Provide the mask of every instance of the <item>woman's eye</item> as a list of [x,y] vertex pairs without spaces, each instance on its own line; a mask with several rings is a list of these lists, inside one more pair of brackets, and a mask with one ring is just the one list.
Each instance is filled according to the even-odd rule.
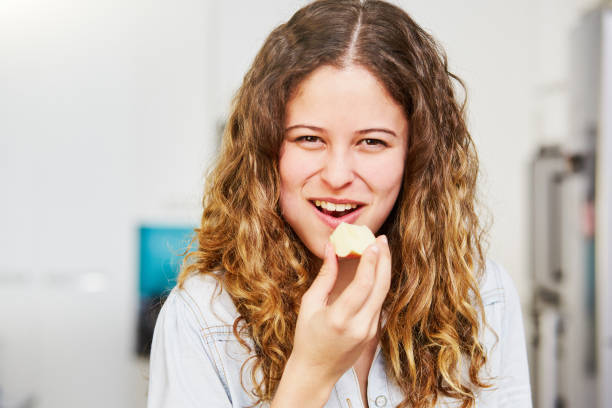
[[361,142],[367,146],[379,146],[386,147],[387,145],[387,143],[382,140],[378,139],[366,138],[368,139],[363,139]]
[[320,141],[319,137],[315,136],[300,136],[295,140],[310,143],[314,143]]

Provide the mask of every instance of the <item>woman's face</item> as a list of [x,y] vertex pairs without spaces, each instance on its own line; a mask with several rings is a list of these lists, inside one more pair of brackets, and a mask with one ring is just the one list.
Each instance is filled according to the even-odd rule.
[[280,204],[283,216],[309,250],[319,258],[323,258],[325,245],[333,229],[342,221],[367,226],[376,233],[388,216],[395,202],[401,187],[407,146],[408,123],[401,106],[393,100],[380,82],[365,68],[353,65],[343,69],[323,65],[309,75],[297,88],[286,109],[285,137],[280,150],[279,165],[281,184]]

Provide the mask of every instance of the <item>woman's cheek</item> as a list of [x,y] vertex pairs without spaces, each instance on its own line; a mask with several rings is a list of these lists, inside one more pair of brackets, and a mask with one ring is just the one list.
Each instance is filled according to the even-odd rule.
[[403,155],[395,153],[394,154],[384,155],[368,160],[366,165],[368,166],[365,172],[368,176],[369,184],[378,190],[387,190],[392,191],[397,188],[398,190],[402,183],[404,168],[404,160]]

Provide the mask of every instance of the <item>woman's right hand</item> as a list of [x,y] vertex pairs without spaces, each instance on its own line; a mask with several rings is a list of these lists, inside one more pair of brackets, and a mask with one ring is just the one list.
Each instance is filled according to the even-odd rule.
[[[386,237],[380,235],[374,244],[370,245],[361,257],[354,278],[334,300],[330,298],[338,273],[338,262],[331,243],[326,244],[324,263],[318,275],[310,287],[303,296],[297,321],[292,354],[288,361],[277,393],[296,388],[296,384],[288,378],[298,379],[303,389],[311,387],[311,398],[320,390],[325,390],[328,395],[338,378],[355,363],[368,344],[376,337],[382,306],[389,289],[391,276],[391,257]],[[308,383],[304,383],[304,378],[308,378]]]

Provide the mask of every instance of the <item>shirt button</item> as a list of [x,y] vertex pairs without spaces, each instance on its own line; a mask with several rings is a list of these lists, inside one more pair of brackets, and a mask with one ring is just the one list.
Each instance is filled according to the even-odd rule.
[[380,395],[375,399],[375,403],[377,407],[383,407],[386,405],[387,401],[386,397],[382,395]]

